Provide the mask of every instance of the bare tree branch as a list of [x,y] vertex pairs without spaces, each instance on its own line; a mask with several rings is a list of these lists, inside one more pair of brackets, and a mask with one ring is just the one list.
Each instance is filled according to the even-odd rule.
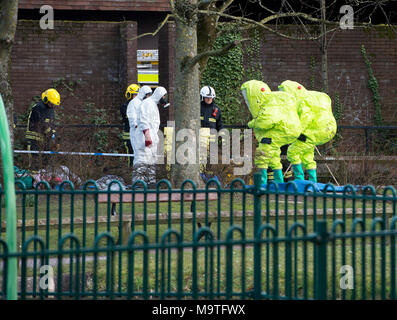
[[235,1],[233,0],[228,0],[224,2],[219,9],[219,12],[223,12]]
[[[205,14],[220,15],[223,17],[228,18],[232,20],[238,21],[241,23],[243,22],[249,25],[245,29],[249,29],[254,26],[258,26],[262,28],[278,35],[284,38],[296,40],[314,40],[318,39],[323,35],[321,34],[317,36],[309,37],[302,37],[290,36],[277,31],[266,25],[262,21],[258,22],[254,20],[242,17],[237,17],[222,13],[206,10],[199,10],[199,13]],[[339,28],[339,23],[327,21],[331,25],[337,25],[337,27],[333,29],[328,30],[327,33],[335,30]],[[316,19],[317,23],[323,21],[320,19]],[[290,14],[290,17],[295,16],[297,15],[295,14]],[[277,16],[273,15],[273,19],[277,18],[275,17]]]
[[175,5],[174,0],[170,0],[171,11],[174,12],[175,8]]
[[145,33],[132,38],[128,38],[127,40],[133,40],[146,36],[150,35],[151,36],[155,36],[162,28],[169,19],[170,18],[175,16],[172,14],[167,14],[166,18],[165,18],[156,30],[152,33]]
[[271,13],[271,14],[275,14],[276,12],[268,8],[263,5],[261,0],[257,1],[248,0],[253,3],[254,3],[258,2],[259,6],[265,10]]
[[202,0],[198,2],[198,7],[202,6],[203,5],[209,5],[214,2],[216,1],[214,0]]
[[[298,16],[297,18],[301,24],[303,28],[306,33],[306,34],[310,35],[310,33],[307,29],[305,25],[301,19],[302,18]],[[291,5],[288,1],[286,1],[286,5],[288,5],[291,11],[295,13],[295,11]]]
[[193,66],[197,63],[202,59],[211,56],[219,56],[224,54],[235,47],[242,42],[245,41],[250,40],[247,38],[239,40],[235,40],[226,45],[220,49],[203,52],[192,58],[186,66],[188,67]]
[[[300,17],[312,22],[322,23],[323,21],[322,19],[318,19],[311,16],[307,14],[299,12],[289,12],[287,13],[278,13],[267,17],[261,20],[260,23],[267,23],[272,20],[287,17]],[[339,24],[339,22],[335,22],[326,20],[324,22],[327,24],[333,25],[334,24]]]
[[385,9],[381,6],[380,5],[381,10],[385,17],[388,25],[391,29],[393,32],[397,34],[397,31],[395,27],[391,24],[389,19],[385,11],[383,10]]

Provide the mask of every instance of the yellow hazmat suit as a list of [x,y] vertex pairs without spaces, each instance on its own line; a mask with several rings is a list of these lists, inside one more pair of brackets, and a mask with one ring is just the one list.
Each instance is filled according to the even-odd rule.
[[337,127],[335,119],[332,112],[331,101],[330,97],[326,94],[322,92],[312,91],[307,90],[300,84],[294,81],[286,80],[279,86],[279,90],[292,94],[296,97],[297,103],[297,109],[302,128],[302,134],[296,141],[289,146],[287,156],[292,165],[296,180],[303,180],[304,178],[301,163],[308,171],[310,181],[317,182],[316,167],[316,163],[314,160],[314,150],[315,146],[324,144],[329,141],[335,136]]
[[266,169],[270,166],[274,172],[275,182],[283,182],[282,170],[282,166],[280,158],[281,146],[292,143],[298,138],[302,131],[298,115],[296,109],[296,101],[293,95],[283,92],[271,92],[270,88],[263,82],[255,80],[251,80],[244,83],[241,87],[242,93],[253,118],[248,124],[248,128],[253,128],[256,138],[259,142],[254,161],[258,168],[262,169],[262,183],[267,183]]

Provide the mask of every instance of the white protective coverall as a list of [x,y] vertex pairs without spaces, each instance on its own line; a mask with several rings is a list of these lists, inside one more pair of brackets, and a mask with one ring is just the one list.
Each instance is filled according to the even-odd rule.
[[135,133],[136,135],[137,119],[137,111],[139,107],[145,98],[147,94],[151,94],[152,90],[149,86],[145,85],[140,88],[136,97],[130,101],[127,107],[126,114],[127,117],[129,121],[130,129],[130,140],[132,148],[133,148],[134,156],[135,158],[136,151],[135,144],[136,140]]
[[[144,100],[140,105],[136,111],[137,115],[137,126],[135,134],[135,143],[134,150],[135,154],[134,159],[134,165],[132,183],[138,180],[143,180],[149,185],[156,183],[155,174],[155,167],[157,156],[157,148],[159,140],[158,133],[160,125],[160,116],[158,108],[158,105],[161,99],[167,94],[167,90],[163,87],[157,87],[152,96]],[[148,139],[151,140],[151,145],[146,146]],[[147,129],[146,138],[144,133]]]

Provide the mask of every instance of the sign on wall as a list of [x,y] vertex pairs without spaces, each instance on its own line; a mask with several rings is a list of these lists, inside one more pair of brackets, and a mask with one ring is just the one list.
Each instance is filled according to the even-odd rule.
[[138,75],[138,83],[153,86],[157,86],[159,82],[158,65],[158,50],[137,50]]

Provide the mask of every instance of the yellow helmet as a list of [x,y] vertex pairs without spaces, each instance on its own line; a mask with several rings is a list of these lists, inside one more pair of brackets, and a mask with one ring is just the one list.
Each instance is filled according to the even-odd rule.
[[55,105],[60,105],[60,95],[56,89],[51,88],[42,93],[42,99],[45,104],[46,104],[49,102],[50,102]]
[[133,94],[138,94],[138,92],[140,88],[140,86],[136,84],[132,84],[129,86],[128,87],[126,91],[125,96],[129,101],[131,99]]

